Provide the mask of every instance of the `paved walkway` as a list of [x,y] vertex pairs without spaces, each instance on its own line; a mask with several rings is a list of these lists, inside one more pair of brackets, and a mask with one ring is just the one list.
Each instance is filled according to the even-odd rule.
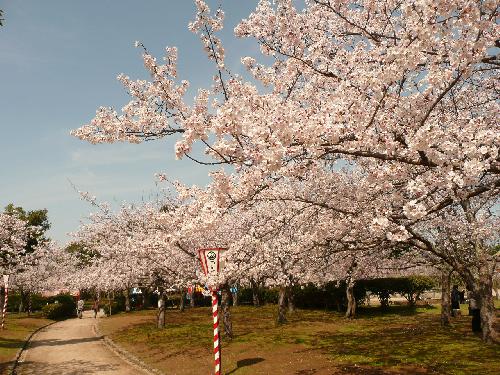
[[84,319],[71,319],[53,324],[37,333],[31,340],[27,351],[23,352],[19,365],[16,370],[18,375],[87,375],[92,374],[115,375],[134,375],[143,374],[142,371],[126,363],[109,349],[103,341],[102,337],[96,337],[93,328],[94,323],[93,312],[84,312]]

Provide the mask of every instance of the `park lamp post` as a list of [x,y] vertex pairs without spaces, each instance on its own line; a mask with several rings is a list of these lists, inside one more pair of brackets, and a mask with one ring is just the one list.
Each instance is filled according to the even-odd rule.
[[1,327],[3,331],[5,323],[5,318],[7,313],[8,295],[9,279],[10,275],[6,274],[8,275],[3,275],[4,287],[5,292],[4,297],[4,303],[2,311],[2,320]]
[[[201,262],[203,271],[206,276],[217,275],[224,266],[224,262],[223,255],[226,250],[225,248],[207,248],[205,249],[199,249],[198,252],[199,258]],[[212,301],[213,328],[214,336],[214,369],[215,367],[214,375],[221,375],[221,344],[219,332],[218,303],[218,285],[210,286]]]

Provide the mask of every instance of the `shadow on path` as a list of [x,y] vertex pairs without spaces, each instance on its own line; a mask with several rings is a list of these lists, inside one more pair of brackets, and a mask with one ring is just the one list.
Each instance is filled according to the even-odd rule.
[[64,340],[54,339],[40,340],[36,340],[30,343],[30,348],[33,348],[47,346],[57,346],[77,344],[85,343],[89,342],[93,342],[102,340],[102,336],[97,336],[99,337],[90,337],[74,339]]
[[[49,364],[45,363],[28,361],[22,363],[22,375],[79,375],[100,374],[109,371],[114,371],[118,370],[119,366],[112,364],[96,364],[88,361],[76,360]],[[17,373],[13,374],[17,375]]]

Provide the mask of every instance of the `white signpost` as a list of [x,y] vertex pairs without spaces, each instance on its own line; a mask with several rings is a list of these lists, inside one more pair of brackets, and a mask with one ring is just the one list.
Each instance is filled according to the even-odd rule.
[[[199,249],[198,252],[202,267],[205,275],[217,275],[224,266],[224,252],[227,250],[223,248],[209,248],[205,249]],[[214,355],[215,375],[221,375],[221,352],[219,330],[218,307],[218,303],[217,286],[211,286],[211,287],[213,322],[214,342]]]

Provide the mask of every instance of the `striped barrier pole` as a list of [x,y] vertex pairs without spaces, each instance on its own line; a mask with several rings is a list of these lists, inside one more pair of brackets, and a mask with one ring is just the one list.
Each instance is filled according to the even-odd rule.
[[1,327],[3,331],[5,324],[5,318],[7,313],[8,295],[8,287],[9,275],[3,275],[5,292],[4,297],[4,303],[2,313],[2,322]]
[[221,375],[221,354],[220,341],[219,332],[218,309],[218,301],[217,290],[212,290],[212,306],[213,318],[214,340],[214,355],[215,363],[214,361],[215,369],[215,375]]

